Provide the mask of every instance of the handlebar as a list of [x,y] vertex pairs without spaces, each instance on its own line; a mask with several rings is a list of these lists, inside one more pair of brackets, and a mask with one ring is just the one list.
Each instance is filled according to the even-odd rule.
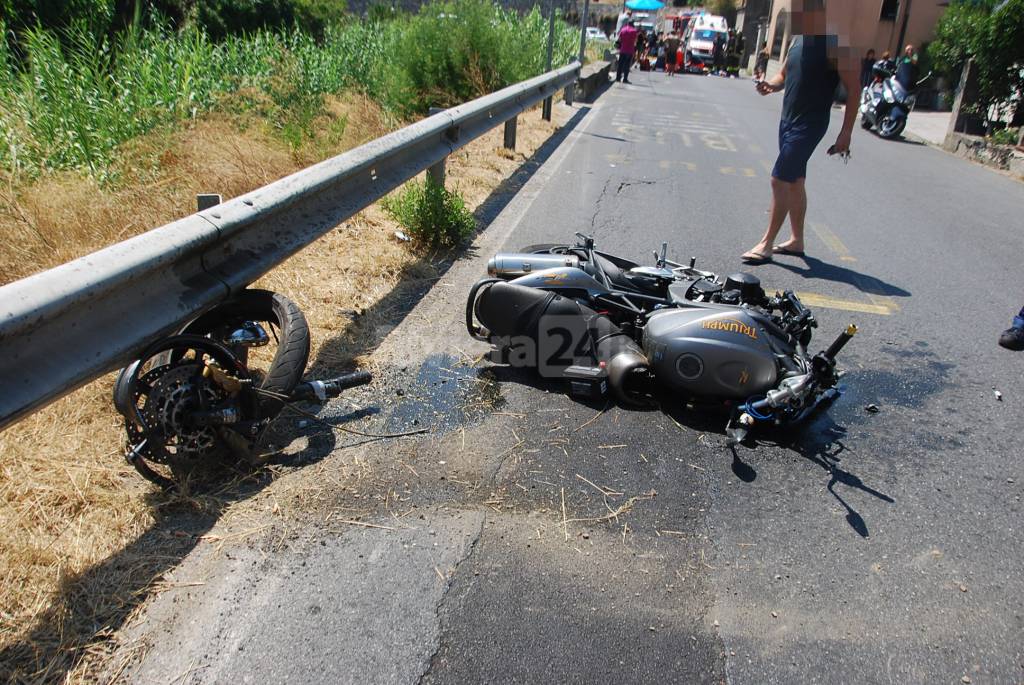
[[344,390],[363,385],[369,384],[373,379],[372,374],[366,371],[357,371],[324,381],[315,380],[302,383],[295,387],[288,401],[322,401],[339,396]]

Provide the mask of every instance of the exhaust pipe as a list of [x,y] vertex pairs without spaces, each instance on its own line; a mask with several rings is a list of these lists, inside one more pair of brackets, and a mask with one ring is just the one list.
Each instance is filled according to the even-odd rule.
[[516,278],[533,272],[551,268],[561,268],[565,267],[580,268],[580,258],[574,255],[511,253],[499,253],[489,260],[487,266],[488,275],[499,278],[508,279]]

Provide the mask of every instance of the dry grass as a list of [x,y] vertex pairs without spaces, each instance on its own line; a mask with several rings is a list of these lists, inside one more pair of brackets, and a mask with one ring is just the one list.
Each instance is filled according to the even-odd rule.
[[[121,457],[121,425],[110,402],[110,377],[90,384],[0,434],[0,681],[23,682],[92,680],[106,657],[109,637],[189,550],[229,503],[229,496],[173,501],[151,490]],[[343,134],[314,140],[294,151],[257,126],[244,127],[223,117],[209,117],[182,131],[151,135],[136,143],[125,164],[124,184],[105,189],[74,175],[55,176],[21,189],[8,183],[0,197],[0,284],[44,269],[191,212],[196,192],[220,192],[229,197],[246,192],[319,159],[380,135],[390,123],[377,107],[365,99],[350,97],[332,102],[322,130],[340,130],[329,124],[347,116]],[[268,275],[259,285],[281,291],[300,303],[312,327],[315,365],[326,370],[365,361],[413,295],[435,280],[438,255],[420,254],[392,237],[396,226],[374,205]],[[476,207],[555,130],[533,111],[519,122],[519,153],[500,153],[501,127],[468,146],[449,161],[450,184],[459,188],[470,207]],[[362,311],[355,323],[341,311]]]

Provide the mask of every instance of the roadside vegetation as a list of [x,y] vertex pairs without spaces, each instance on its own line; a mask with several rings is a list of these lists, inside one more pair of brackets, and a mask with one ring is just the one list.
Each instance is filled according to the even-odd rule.
[[[64,3],[0,0],[0,112],[0,285],[63,262],[191,213],[198,191],[237,196],[422,117],[429,107],[455,104],[542,72],[547,24],[539,9],[520,17],[482,0],[463,0],[427,5],[416,16],[375,9],[367,20],[343,15],[329,0],[216,0],[208,2],[161,0],[144,12],[121,0],[74,0]],[[120,423],[110,403],[110,377],[87,386],[0,434],[0,682],[91,681],[101,669],[114,633],[150,593],[168,585],[175,560],[202,540],[182,530],[181,518],[206,521],[223,515],[233,496],[224,492],[171,498],[152,491],[122,458]],[[322,369],[346,370],[367,358],[397,315],[393,304],[431,283],[444,252],[435,247],[457,244],[474,230],[471,212],[556,128],[533,113],[519,125],[518,153],[500,152],[501,128],[451,156],[447,191],[414,182],[388,205],[420,232],[414,243],[393,238],[400,225],[381,206],[372,206],[269,274],[258,285],[282,291],[302,306],[314,332],[314,353]],[[576,30],[558,22],[554,64],[566,64],[578,46]],[[260,476],[271,480],[281,469],[275,467]],[[338,311],[360,312],[356,319],[339,316]]]
[[[953,0],[937,26],[935,40],[929,45],[928,52],[936,65],[958,82],[964,65],[972,59],[977,70],[978,86],[978,101],[970,104],[968,109],[985,120],[991,133],[1003,127],[1002,119],[1009,114],[1013,114],[1012,126],[1024,126],[1024,107],[1021,103],[1024,90],[1024,0]],[[1012,134],[1001,134],[1007,140],[1012,139]]]

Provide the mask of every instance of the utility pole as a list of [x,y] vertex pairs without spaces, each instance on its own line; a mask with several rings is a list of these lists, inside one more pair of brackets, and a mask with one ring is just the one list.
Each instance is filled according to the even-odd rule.
[[901,55],[904,45],[904,40],[906,35],[910,13],[912,0],[906,0],[902,23],[898,41],[896,46],[895,55]]
[[589,0],[584,0],[584,6],[582,14],[580,16],[580,31],[581,35],[580,40],[580,47],[578,59],[581,65],[583,64],[585,55],[586,43],[586,31],[588,19],[589,7]]
[[[549,29],[547,42],[546,59],[546,66],[545,71],[548,72],[552,70],[553,50],[553,44],[555,21],[555,0],[549,0]],[[553,97],[548,97],[543,101],[542,112],[542,118],[547,121],[551,121],[552,117],[552,109]]]

